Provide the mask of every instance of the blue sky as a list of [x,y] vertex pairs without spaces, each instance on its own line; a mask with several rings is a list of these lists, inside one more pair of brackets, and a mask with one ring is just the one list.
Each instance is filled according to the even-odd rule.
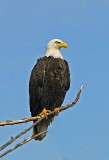
[[[58,38],[69,43],[69,49],[62,49],[63,56],[69,63],[71,75],[71,86],[66,96],[66,98],[63,104],[66,104],[73,100],[76,95],[77,91],[81,84],[84,84],[84,89],[79,102],[75,107],[64,112],[58,116],[50,127],[46,138],[40,142],[35,142],[34,140],[4,157],[3,159],[14,160],[24,159],[41,160],[84,160],[96,160],[109,160],[109,108],[108,104],[109,100],[109,35],[109,1],[105,0],[68,0],[70,1],[58,0],[52,1],[48,0],[44,1],[34,0],[1,0],[0,3],[0,104],[1,108],[0,117],[0,122],[9,119],[19,119],[30,116],[29,108],[28,85],[29,77],[33,66],[38,58],[44,56],[45,52],[45,48],[48,41],[54,38]],[[0,146],[12,136],[14,136],[27,127],[32,123],[18,125],[1,127],[0,128]],[[32,130],[21,139],[31,136]]]

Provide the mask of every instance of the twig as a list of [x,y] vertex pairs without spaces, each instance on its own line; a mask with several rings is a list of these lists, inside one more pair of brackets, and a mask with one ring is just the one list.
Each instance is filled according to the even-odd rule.
[[32,139],[37,137],[41,135],[42,134],[46,133],[48,131],[43,131],[45,132],[41,132],[36,135],[35,135],[23,140],[23,141],[17,144],[13,147],[8,150],[0,155],[0,159],[1,158],[7,154],[11,152],[21,146],[32,140]]
[[[56,114],[57,111],[53,111],[51,112],[46,114],[39,119],[32,125],[26,129],[24,130],[20,133],[14,137],[11,137],[11,140],[10,140],[4,144],[4,145],[0,147],[0,152],[2,150],[9,145],[18,138],[20,137],[32,128],[39,123],[48,116]],[[60,107],[59,112],[63,111],[75,105],[78,101],[80,97],[81,92],[83,88],[83,84],[80,88],[74,101],[66,105],[67,106]],[[24,123],[35,120],[38,118],[39,118],[39,116],[37,117],[26,118],[26,120],[26,122],[24,118],[24,121],[22,120],[24,122],[20,122],[20,123]],[[6,124],[4,125],[9,125],[9,122],[6,123],[8,124],[4,123]],[[19,123],[14,123],[14,124],[18,124]],[[27,121],[28,118],[30,120]],[[19,121],[21,120],[17,120],[17,122]],[[11,124],[12,126],[12,121]]]
[[39,119],[39,116],[35,116],[35,117],[24,118],[19,120],[9,120],[2,122],[0,122],[0,126],[8,125],[12,125],[22,123],[24,123],[36,120],[37,119]]
[[14,137],[11,137],[11,139],[5,143],[5,144],[0,147],[0,152],[2,150],[12,143],[17,139],[27,132],[31,129],[37,124],[41,122],[46,116],[46,115],[42,117],[32,125],[24,130]]

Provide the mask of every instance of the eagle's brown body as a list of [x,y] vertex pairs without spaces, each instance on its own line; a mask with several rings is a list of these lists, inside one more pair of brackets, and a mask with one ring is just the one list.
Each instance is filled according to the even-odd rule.
[[[63,103],[66,93],[69,88],[70,84],[70,76],[69,69],[67,61],[60,59],[61,58],[47,57],[46,56],[44,57],[39,59],[33,69],[31,74],[29,86],[30,104],[30,109],[32,116],[36,116],[41,113],[44,108],[51,111],[58,107]],[[44,130],[47,130],[48,125],[52,122],[53,117],[49,117],[49,118],[44,120],[38,125],[34,127],[34,134],[36,134]],[[43,135],[38,138],[40,140],[44,138],[46,136],[44,135]]]

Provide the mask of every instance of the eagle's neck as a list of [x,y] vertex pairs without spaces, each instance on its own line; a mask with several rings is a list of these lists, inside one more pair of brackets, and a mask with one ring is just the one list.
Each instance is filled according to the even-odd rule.
[[45,56],[50,57],[48,56],[53,56],[54,58],[58,58],[63,59],[63,58],[59,49],[49,48],[47,48],[46,51]]

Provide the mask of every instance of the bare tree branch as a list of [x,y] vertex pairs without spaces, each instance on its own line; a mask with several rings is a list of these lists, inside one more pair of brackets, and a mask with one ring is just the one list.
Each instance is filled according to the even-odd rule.
[[37,124],[43,120],[46,116],[46,115],[42,117],[32,125],[24,130],[14,137],[11,137],[11,139],[5,143],[5,144],[0,147],[0,152],[2,150],[12,143],[17,139],[27,132],[31,129]]
[[1,158],[7,154],[11,152],[21,146],[32,140],[32,139],[37,137],[41,135],[42,134],[46,133],[48,131],[43,131],[45,132],[41,132],[36,135],[30,137],[26,139],[25,139],[19,143],[17,144],[13,147],[1,154],[0,157]]
[[[55,110],[51,112],[44,115],[45,116],[39,117],[40,116],[26,118],[21,120],[11,121],[0,122],[1,126],[6,125],[10,125],[14,124],[25,123],[30,121],[37,120],[35,123],[26,129],[24,130],[20,133],[14,137],[11,137],[11,139],[3,145],[0,147],[0,151],[2,150],[13,142],[18,138],[20,137],[35,126],[36,125],[39,123],[48,116],[53,115],[54,115],[58,112]],[[80,97],[81,92],[83,88],[83,84],[80,88],[74,101],[66,105],[67,106],[60,107],[58,111],[60,112],[65,110],[75,105],[78,101]]]
[[0,126],[8,125],[12,125],[22,123],[24,123],[36,120],[37,119],[39,119],[39,116],[35,116],[35,117],[24,118],[19,120],[9,120],[2,122],[0,122]]

